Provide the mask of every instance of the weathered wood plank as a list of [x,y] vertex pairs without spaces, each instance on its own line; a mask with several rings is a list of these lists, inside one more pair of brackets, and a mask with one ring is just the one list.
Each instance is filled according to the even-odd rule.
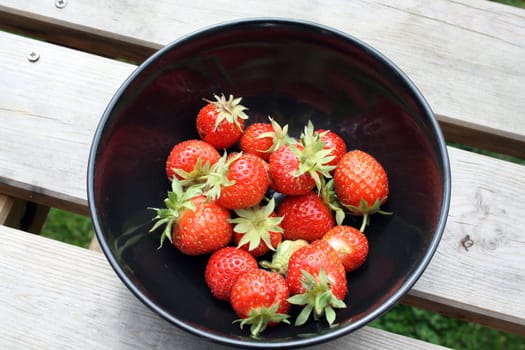
[[[111,97],[128,75],[134,70],[135,66],[72,50],[67,50],[42,42],[0,32],[0,74],[3,82],[0,87],[0,180],[3,193],[56,207],[87,214],[85,175],[91,139],[99,119]],[[26,58],[33,50],[41,55],[37,62],[29,62]],[[51,181],[49,175],[54,174],[59,176]]]
[[314,21],[337,28],[362,39],[386,54],[410,76],[422,91],[439,117],[448,139],[525,158],[525,125],[524,121],[525,97],[521,92],[525,75],[525,66],[521,63],[525,54],[524,10],[483,1],[417,1],[413,0],[354,2],[338,0],[328,2],[294,1],[284,5],[281,1],[247,1],[236,7],[226,0],[213,2],[160,0],[156,2],[88,0],[69,2],[64,9],[57,9],[52,3],[27,0],[2,0],[0,7],[0,22],[6,28],[22,30],[43,36],[52,41],[113,56],[143,59],[155,49],[181,36],[214,23],[235,19],[258,16],[286,17]]
[[421,299],[434,310],[451,313],[455,316],[488,325],[497,327],[525,336],[525,268],[525,256],[523,252],[525,245],[524,221],[521,206],[515,203],[525,203],[525,166],[501,161],[488,157],[449,147],[452,177],[452,199],[446,229],[438,249],[426,271],[410,292],[411,296]]
[[[82,213],[86,212],[85,172],[90,141],[100,115],[113,92],[123,79],[133,70],[133,66],[0,32],[1,75],[6,77],[10,87],[0,84],[0,124],[6,127],[0,128],[0,192],[35,197],[50,206],[73,208]],[[453,182],[452,206],[446,232],[435,259],[420,282],[414,288],[412,295],[421,298],[428,307],[446,305],[452,307],[446,312],[464,313],[466,318],[479,319],[493,327],[513,330],[525,326],[525,300],[519,296],[525,293],[525,271],[515,268],[524,265],[523,256],[525,241],[521,227],[525,226],[525,219],[516,206],[505,207],[505,203],[525,203],[525,167],[450,148]],[[516,303],[511,305],[500,296],[501,291],[494,289],[494,285],[507,286]],[[476,243],[467,253],[459,244],[468,233]],[[41,57],[35,64],[24,60],[30,50],[39,50]],[[45,84],[40,81],[54,81]],[[48,96],[60,96],[52,99]]]
[[[41,237],[31,236],[27,233],[0,225],[0,276],[0,300],[0,348],[7,349],[21,348],[26,349],[153,349],[157,348],[198,349],[216,349],[225,347],[205,341],[170,324],[152,312],[127,290],[110,267],[102,254]],[[412,349],[441,349],[445,348],[402,336],[366,327],[349,335],[315,347],[321,349]]]

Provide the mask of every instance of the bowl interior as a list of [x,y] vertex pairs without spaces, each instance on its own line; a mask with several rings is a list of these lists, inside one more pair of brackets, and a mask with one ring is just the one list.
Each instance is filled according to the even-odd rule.
[[[323,341],[358,328],[390,308],[415,282],[433,254],[442,231],[448,203],[448,160],[439,128],[427,104],[404,75],[379,53],[347,35],[313,24],[276,20],[254,20],[220,25],[178,40],[160,51],[138,68],[117,93],[105,112],[94,139],[88,174],[88,198],[97,235],[110,262],[126,285],[145,303],[170,321],[192,332],[235,345],[271,346],[302,345]],[[172,146],[185,139],[196,138],[195,118],[205,99],[221,93],[243,97],[243,104],[249,108],[250,122],[265,121],[271,116],[283,125],[288,123],[292,135],[298,135],[307,121],[311,119],[316,127],[336,131],[346,140],[348,149],[359,148],[372,154],[383,164],[389,176],[391,197],[383,208],[394,213],[390,216],[374,215],[367,231],[370,247],[368,261],[357,271],[348,275],[348,308],[337,312],[337,326],[330,328],[323,322],[309,322],[303,327],[281,326],[267,329],[260,340],[254,341],[232,321],[236,318],[229,304],[214,299],[205,284],[203,270],[208,257],[186,257],[167,245],[158,251],[159,233],[148,233],[154,212],[147,207],[161,207],[169,186],[164,170],[165,160]],[[356,226],[359,221],[349,217],[346,223]]]

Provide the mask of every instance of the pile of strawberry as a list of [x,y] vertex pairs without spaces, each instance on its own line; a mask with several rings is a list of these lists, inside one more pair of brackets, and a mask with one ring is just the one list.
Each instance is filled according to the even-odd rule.
[[[368,241],[363,232],[368,224],[370,215],[377,212],[387,214],[379,208],[388,198],[388,179],[383,167],[371,155],[359,150],[348,151],[344,140],[332,131],[315,129],[310,121],[298,139],[288,136],[287,126],[282,127],[269,117],[269,123],[253,123],[246,127],[248,116],[240,98],[222,95],[209,102],[197,113],[196,126],[200,139],[187,140],[174,145],[166,162],[166,174],[172,186],[165,201],[165,208],[155,209],[157,213],[152,231],[165,224],[160,240],[161,247],[166,238],[181,252],[188,255],[211,254],[203,276],[214,297],[230,302],[241,326],[250,325],[251,335],[256,337],[268,326],[289,322],[291,304],[302,307],[294,325],[303,325],[312,315],[316,320],[324,317],[330,325],[336,320],[335,309],[346,307],[344,300],[347,293],[346,273],[359,268],[368,256]],[[360,229],[342,224],[346,213],[363,217]]]

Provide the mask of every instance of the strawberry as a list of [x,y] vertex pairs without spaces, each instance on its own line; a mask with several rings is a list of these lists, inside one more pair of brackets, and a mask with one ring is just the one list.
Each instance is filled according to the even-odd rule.
[[240,209],[234,210],[238,217],[230,220],[230,223],[235,224],[234,228],[233,241],[236,246],[247,251],[256,258],[267,253],[272,249],[273,252],[282,240],[282,229],[280,225],[283,217],[278,217],[274,211],[276,201],[272,198],[266,206],[257,205],[253,207],[245,209]]
[[241,328],[245,325],[250,325],[250,329],[252,337],[257,337],[268,326],[273,326],[281,322],[288,323],[290,305],[288,301],[289,293],[286,282],[282,276],[274,272],[270,272],[260,269],[256,269],[245,273],[240,276],[232,287],[230,301],[233,309],[240,319],[233,321],[240,323]]
[[283,239],[290,240],[303,239],[309,242],[319,239],[330,229],[335,225],[335,221],[331,212],[315,192],[311,191],[309,193],[298,196],[286,196],[282,201],[278,209],[278,216],[284,217],[281,223],[283,230]]
[[343,300],[347,292],[347,285],[345,269],[336,251],[324,240],[317,240],[306,246],[300,248],[291,255],[288,266],[288,271],[286,279],[292,297],[287,300],[292,304],[304,306],[302,310],[295,321],[295,325],[301,325],[305,323],[313,312],[314,319],[318,319],[324,315],[327,321],[331,325],[335,320],[335,313],[334,308],[345,308],[346,305]]
[[332,166],[336,166],[342,157],[347,153],[347,149],[345,141],[336,133],[328,130],[321,129],[316,131],[319,135],[320,141],[324,142],[324,150],[330,150],[330,155],[335,157],[331,161],[326,164]]
[[235,98],[230,94],[228,99],[223,95],[220,96],[214,95],[215,101],[204,100],[208,103],[197,113],[196,124],[197,131],[201,139],[209,143],[218,149],[223,149],[228,148],[237,142],[241,136],[244,129],[244,121],[249,118],[245,113],[246,108],[240,104],[242,98]]
[[167,178],[171,181],[175,175],[179,179],[185,178],[188,179],[194,179],[206,173],[205,169],[214,164],[219,160],[220,156],[219,152],[211,145],[201,140],[191,139],[176,144],[171,150],[166,162],[166,170]]
[[380,206],[386,202],[389,193],[388,180],[387,174],[382,166],[372,155],[360,150],[354,150],[345,154],[336,167],[334,174],[334,189],[340,203],[348,209],[354,214],[363,216],[363,221],[359,231],[363,232],[365,228],[369,223],[369,216],[374,213],[379,212],[383,214],[390,214],[380,209]]
[[270,155],[269,162],[269,171],[272,182],[272,188],[276,191],[288,195],[298,195],[310,192],[315,186],[315,180],[307,173],[298,174],[300,162],[297,156],[295,155],[290,146],[284,145],[279,148]]
[[347,273],[355,270],[361,266],[366,260],[368,253],[368,239],[362,232],[353,227],[342,225],[338,225],[329,230],[322,238],[323,240],[327,241],[338,254]]
[[208,175],[206,184],[208,193],[208,198],[217,201],[220,205],[228,209],[239,209],[252,207],[260,203],[268,189],[269,183],[269,179],[268,174],[264,160],[255,155],[246,153],[233,153],[229,155],[226,152],[223,157],[217,162]]
[[270,118],[270,123],[255,123],[248,126],[242,135],[239,141],[240,150],[246,153],[252,153],[257,155],[266,161],[268,161],[271,153],[281,146],[289,143],[294,140],[287,135],[288,130],[288,126],[281,127],[277,122]]
[[229,301],[231,289],[233,285],[241,274],[258,268],[257,262],[253,256],[244,250],[233,247],[225,247],[216,251],[210,256],[205,269],[205,280],[213,295],[220,300]]
[[229,211],[213,201],[209,201],[201,193],[200,187],[191,186],[185,191],[179,181],[175,180],[172,183],[172,191],[168,192],[168,197],[165,201],[166,208],[156,209],[157,215],[153,220],[157,220],[151,230],[153,231],[164,224],[165,226],[161,236],[161,248],[166,238],[181,252],[188,255],[197,255],[210,253],[227,245],[231,240],[233,233],[232,224],[228,221],[231,217]]
[[315,133],[313,123],[309,122],[297,143],[292,143],[281,146],[271,154],[269,161],[269,170],[272,181],[273,188],[277,191],[287,195],[300,195],[308,193],[315,187],[321,188],[321,177],[331,178],[330,172],[336,167],[327,164],[335,159],[330,150],[324,148],[325,143],[320,140],[319,134]]

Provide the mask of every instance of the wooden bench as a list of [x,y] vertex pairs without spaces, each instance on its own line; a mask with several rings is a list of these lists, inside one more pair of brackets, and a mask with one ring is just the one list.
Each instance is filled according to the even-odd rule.
[[[206,348],[212,345],[167,323],[140,303],[119,280],[102,254],[29,234],[38,231],[49,206],[87,215],[86,168],[91,139],[103,110],[117,88],[142,60],[170,41],[210,24],[232,19],[257,16],[290,17],[314,21],[340,29],[373,45],[400,66],[423,92],[438,117],[447,140],[525,158],[525,64],[525,11],[489,2],[447,1],[417,2],[400,0],[396,3],[332,1],[323,6],[306,0],[294,1],[237,2],[159,1],[154,2],[132,1],[73,0],[39,1],[0,0],[0,151],[0,222],[12,226],[0,225],[0,264],[1,286],[0,348],[165,348],[177,343],[177,348]],[[402,302],[525,336],[525,215],[521,214],[525,198],[525,166],[449,147],[452,173],[452,200],[446,231],[430,266]],[[429,349],[441,347],[367,327],[328,344],[324,348],[385,349]]]

